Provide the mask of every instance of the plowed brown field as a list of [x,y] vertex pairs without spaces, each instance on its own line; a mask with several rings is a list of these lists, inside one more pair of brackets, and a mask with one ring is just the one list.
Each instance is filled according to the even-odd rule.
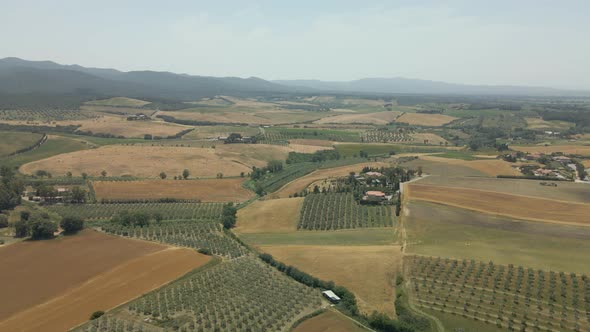
[[491,214],[501,215],[520,219],[590,226],[590,204],[577,203],[516,195],[473,189],[414,184],[409,184],[409,198],[433,202]]
[[96,196],[97,200],[127,200],[131,199],[152,200],[156,200],[164,198],[169,198],[193,200],[199,200],[203,202],[240,202],[245,201],[253,197],[254,193],[246,189],[242,185],[244,179],[240,178],[232,178],[230,179],[219,179],[185,180],[181,181],[169,180],[116,181],[96,181],[92,183]]
[[132,299],[148,291],[177,278],[199,266],[207,262],[210,258],[189,249],[179,249],[148,242],[119,238],[90,230],[86,230],[77,235],[53,240],[34,242],[21,242],[0,249],[0,256],[2,295],[0,299],[0,331],[64,331],[87,320],[90,314],[97,310],[107,310]]

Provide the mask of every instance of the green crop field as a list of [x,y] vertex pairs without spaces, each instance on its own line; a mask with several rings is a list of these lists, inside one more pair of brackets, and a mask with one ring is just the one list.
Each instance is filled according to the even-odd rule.
[[46,206],[48,210],[55,212],[62,216],[76,216],[83,219],[90,220],[104,220],[109,219],[119,213],[124,211],[133,212],[141,212],[149,214],[160,213],[165,220],[178,219],[187,219],[204,220],[217,219],[221,217],[223,203],[130,203],[126,204],[122,203],[115,203],[111,204],[84,204],[54,205]]
[[531,328],[538,331],[587,331],[590,327],[590,278],[586,275],[581,275],[510,265],[498,265],[491,261],[481,262],[443,258],[409,256],[405,258],[411,281],[411,293],[418,306],[477,320],[495,326],[499,329],[520,330]]
[[590,228],[521,221],[503,217],[498,217],[457,208],[424,202],[410,202],[403,207],[406,213],[405,222],[407,227],[408,243],[407,252],[424,255],[483,260],[491,260],[500,264],[521,264],[529,267],[581,273],[590,273],[590,258],[587,254],[590,250]]
[[80,150],[88,149],[89,145],[79,140],[56,136],[50,136],[47,141],[37,148],[5,159],[5,160],[0,161],[0,163],[12,167],[18,167],[26,163],[50,157],[58,154],[72,152]]
[[38,133],[20,132],[0,131],[0,158],[16,152],[30,147],[38,143],[44,135]]
[[386,227],[391,227],[395,224],[391,206],[378,205],[374,206],[362,205],[355,201],[352,193],[320,193],[318,194],[309,194],[306,196],[302,207],[300,220],[298,224],[298,229],[313,230],[329,230],[359,228]]
[[[294,281],[256,258],[247,256],[218,264],[209,268],[202,268],[164,287],[143,296],[97,320],[91,321],[74,331],[116,331],[133,329],[136,325],[138,330],[150,331],[150,325],[168,330],[193,331],[287,331],[297,319],[318,309],[321,304],[319,292]],[[145,329],[141,329],[142,321],[149,324]]]
[[193,220],[187,221],[180,220],[178,221],[167,221],[143,227],[123,226],[119,224],[110,222],[104,222],[99,225],[103,231],[117,235],[131,237],[149,241],[160,242],[173,245],[198,249],[208,249],[212,254],[233,258],[240,257],[246,254],[248,251],[235,240],[224,233],[223,228],[219,221]]

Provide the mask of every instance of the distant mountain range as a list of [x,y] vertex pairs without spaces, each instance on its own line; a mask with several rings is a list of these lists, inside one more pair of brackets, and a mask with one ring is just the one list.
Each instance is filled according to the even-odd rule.
[[576,95],[585,96],[590,96],[590,91],[574,91],[540,87],[510,86],[474,85],[457,84],[417,79],[399,78],[367,78],[352,81],[340,82],[313,80],[277,80],[272,82],[287,86],[316,89],[317,90],[337,92],[377,93],[392,94],[424,94],[447,95],[476,95],[523,96],[572,96]]
[[7,96],[18,96],[22,99],[27,99],[29,95],[34,96],[42,103],[44,99],[54,99],[60,96],[75,96],[80,100],[104,97],[123,96],[153,100],[189,101],[217,95],[253,96],[258,95],[301,93],[310,94],[321,93],[402,94],[427,94],[533,96],[590,96],[590,91],[570,91],[537,87],[464,85],[415,79],[397,78],[369,78],[346,82],[332,82],[313,80],[291,80],[269,81],[253,77],[249,78],[197,76],[153,71],[135,71],[125,72],[113,69],[88,68],[77,65],[63,65],[48,61],[30,61],[11,57],[0,59],[0,96],[8,100]]
[[219,95],[250,95],[270,93],[286,93],[299,90],[298,88],[284,86],[257,78],[216,77],[196,76],[166,72],[146,71],[136,71],[124,72],[113,69],[88,68],[76,65],[62,65],[49,61],[29,61],[16,58],[5,58],[0,60],[0,93],[9,94],[78,94],[92,96],[123,96],[152,99],[169,99],[183,101],[189,101],[203,97]]

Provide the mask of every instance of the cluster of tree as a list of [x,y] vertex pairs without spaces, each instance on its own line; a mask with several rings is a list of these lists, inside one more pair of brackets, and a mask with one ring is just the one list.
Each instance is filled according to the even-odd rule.
[[575,124],[575,127],[568,130],[568,134],[574,134],[579,133],[590,132],[590,112],[586,109],[581,109],[576,111],[545,111],[541,113],[543,120],[549,121],[550,120],[557,120],[571,122]]
[[156,221],[154,222],[159,223],[163,220],[163,216],[161,213],[157,212],[151,215],[143,212],[130,212],[126,210],[122,211],[113,217],[111,221],[114,223],[117,223],[123,226],[132,227],[136,226],[141,227],[148,226],[151,220]]
[[272,160],[268,162],[266,167],[258,168],[254,166],[252,167],[251,178],[251,179],[256,180],[260,179],[261,178],[266,174],[270,172],[271,173],[276,173],[282,171],[284,166],[282,161],[278,160]]
[[[54,200],[59,194],[55,187],[51,185],[41,182],[37,182],[34,186],[36,196],[43,197],[49,201]],[[83,189],[79,186],[75,186],[69,191],[64,193],[63,201],[68,201],[72,203],[82,203],[86,202],[87,196],[87,191]]]
[[341,156],[336,150],[320,150],[313,153],[308,153],[290,152],[286,161],[287,164],[291,164],[303,162],[322,162],[330,160],[339,160]]
[[57,230],[57,224],[51,220],[47,213],[31,213],[27,211],[21,211],[20,220],[14,223],[16,237],[25,237],[30,236],[34,240],[52,238]]
[[250,143],[253,144],[257,143],[258,139],[258,138],[254,136],[252,137],[243,137],[241,134],[237,133],[232,133],[224,140],[224,144],[246,143]]
[[222,210],[222,221],[224,228],[229,229],[233,228],[235,226],[237,219],[237,211],[236,207],[234,207],[232,203],[228,203],[230,204],[225,205]]
[[81,218],[72,216],[66,216],[61,220],[60,225],[60,226],[63,230],[65,234],[73,234],[83,229],[84,227],[84,222]]
[[21,196],[24,190],[24,183],[20,179],[16,178],[14,173],[11,168],[3,165],[0,169],[0,175],[1,179],[0,184],[0,211],[9,209],[13,208],[21,203]]

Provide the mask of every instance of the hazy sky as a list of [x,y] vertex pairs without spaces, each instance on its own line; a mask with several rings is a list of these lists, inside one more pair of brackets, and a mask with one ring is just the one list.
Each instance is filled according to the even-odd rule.
[[408,77],[461,83],[527,85],[590,89],[590,1],[518,1],[477,1],[349,1],[345,0],[249,1],[146,1],[59,1],[0,1],[0,57],[13,56],[34,60],[52,60],[60,63],[131,70],[150,69],[211,76],[255,76],[267,79],[302,79],[347,80],[368,77]]

